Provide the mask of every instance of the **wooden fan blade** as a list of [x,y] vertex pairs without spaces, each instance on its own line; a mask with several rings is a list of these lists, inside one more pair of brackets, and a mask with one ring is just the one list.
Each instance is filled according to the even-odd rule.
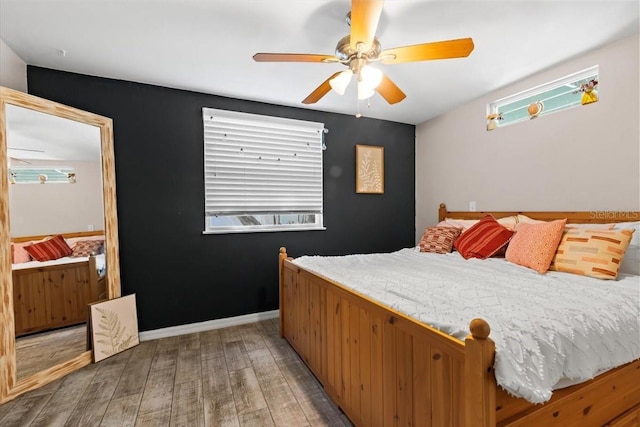
[[330,77],[326,80],[305,98],[302,102],[304,104],[312,104],[317,102],[331,90],[331,85],[330,87],[329,81],[334,78],[342,72],[337,72]]
[[17,148],[11,147],[7,147],[8,150],[25,151],[33,152],[44,153],[44,150],[35,149]]
[[273,53],[256,53],[253,57],[254,61],[259,62],[338,62],[338,58],[332,55],[308,54]]
[[20,162],[27,164],[32,164],[32,163],[25,160],[13,157],[8,157],[12,160]]
[[394,104],[399,102],[406,98],[406,94],[391,80],[385,75],[383,75],[383,79],[379,85],[376,89],[381,96],[390,104]]
[[352,0],[350,24],[351,28],[350,37],[350,44],[353,49],[357,49],[357,43],[364,43],[363,52],[367,52],[371,47],[377,28],[383,5],[383,0]]
[[[380,55],[383,63],[390,64],[419,61],[467,57],[474,48],[474,44],[471,38],[460,39],[421,44],[410,46],[399,47],[383,51]],[[396,57],[387,59],[386,56],[394,56]]]

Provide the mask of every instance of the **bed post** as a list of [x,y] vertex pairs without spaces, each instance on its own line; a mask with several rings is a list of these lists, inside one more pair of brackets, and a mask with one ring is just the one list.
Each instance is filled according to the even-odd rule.
[[283,274],[284,272],[284,262],[287,258],[286,247],[280,247],[279,252],[279,317],[280,325],[279,329],[280,337],[284,339],[284,315],[283,308],[284,288],[283,290],[284,280]]
[[493,370],[495,351],[495,343],[489,338],[490,328],[488,323],[482,319],[473,319],[470,324],[470,334],[465,340],[465,382],[464,386],[465,392],[465,427],[496,427],[496,385]]
[[445,220],[447,213],[446,205],[443,203],[442,202],[439,206],[439,211],[438,216],[439,214],[439,219],[438,221],[440,222]]
[[90,302],[95,302],[100,299],[99,284],[99,277],[97,269],[97,263],[96,258],[93,254],[89,256],[88,265],[89,270],[88,272],[89,276],[90,296]]

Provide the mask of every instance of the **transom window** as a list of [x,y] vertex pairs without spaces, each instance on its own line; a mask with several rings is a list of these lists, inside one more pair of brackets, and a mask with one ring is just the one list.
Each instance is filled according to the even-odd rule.
[[590,82],[597,82],[599,78],[598,73],[598,66],[594,66],[587,69],[498,100],[488,104],[488,120],[496,116],[495,125],[499,127],[527,120],[533,117],[537,117],[581,105],[585,89]]
[[65,167],[43,167],[21,166],[18,166],[9,168],[9,178],[11,183],[75,183],[75,172],[73,168]]
[[243,113],[207,108],[203,108],[204,141],[205,233],[245,232],[323,229],[323,214],[322,155],[324,124],[320,123]]

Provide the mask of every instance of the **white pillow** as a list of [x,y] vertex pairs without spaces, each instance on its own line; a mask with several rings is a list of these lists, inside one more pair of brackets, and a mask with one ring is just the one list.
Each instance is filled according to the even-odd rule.
[[615,223],[614,230],[629,229],[633,229],[635,230],[633,234],[630,242],[630,246],[640,246],[640,221],[633,222],[625,222]]
[[640,246],[636,245],[630,245],[627,249],[620,265],[619,272],[620,273],[630,274],[635,275],[640,275]]

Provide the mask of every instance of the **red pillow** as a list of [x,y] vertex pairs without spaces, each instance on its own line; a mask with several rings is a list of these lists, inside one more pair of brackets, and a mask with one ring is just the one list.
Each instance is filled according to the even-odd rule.
[[31,256],[33,258],[38,261],[46,261],[58,259],[66,256],[70,256],[73,252],[61,235],[57,235],[38,243],[36,243],[30,246],[26,246],[25,249]]
[[514,232],[498,223],[493,216],[487,215],[481,219],[478,223],[472,226],[457,239],[454,241],[454,246],[465,259],[474,258],[484,259],[493,255],[506,245],[514,234]]

